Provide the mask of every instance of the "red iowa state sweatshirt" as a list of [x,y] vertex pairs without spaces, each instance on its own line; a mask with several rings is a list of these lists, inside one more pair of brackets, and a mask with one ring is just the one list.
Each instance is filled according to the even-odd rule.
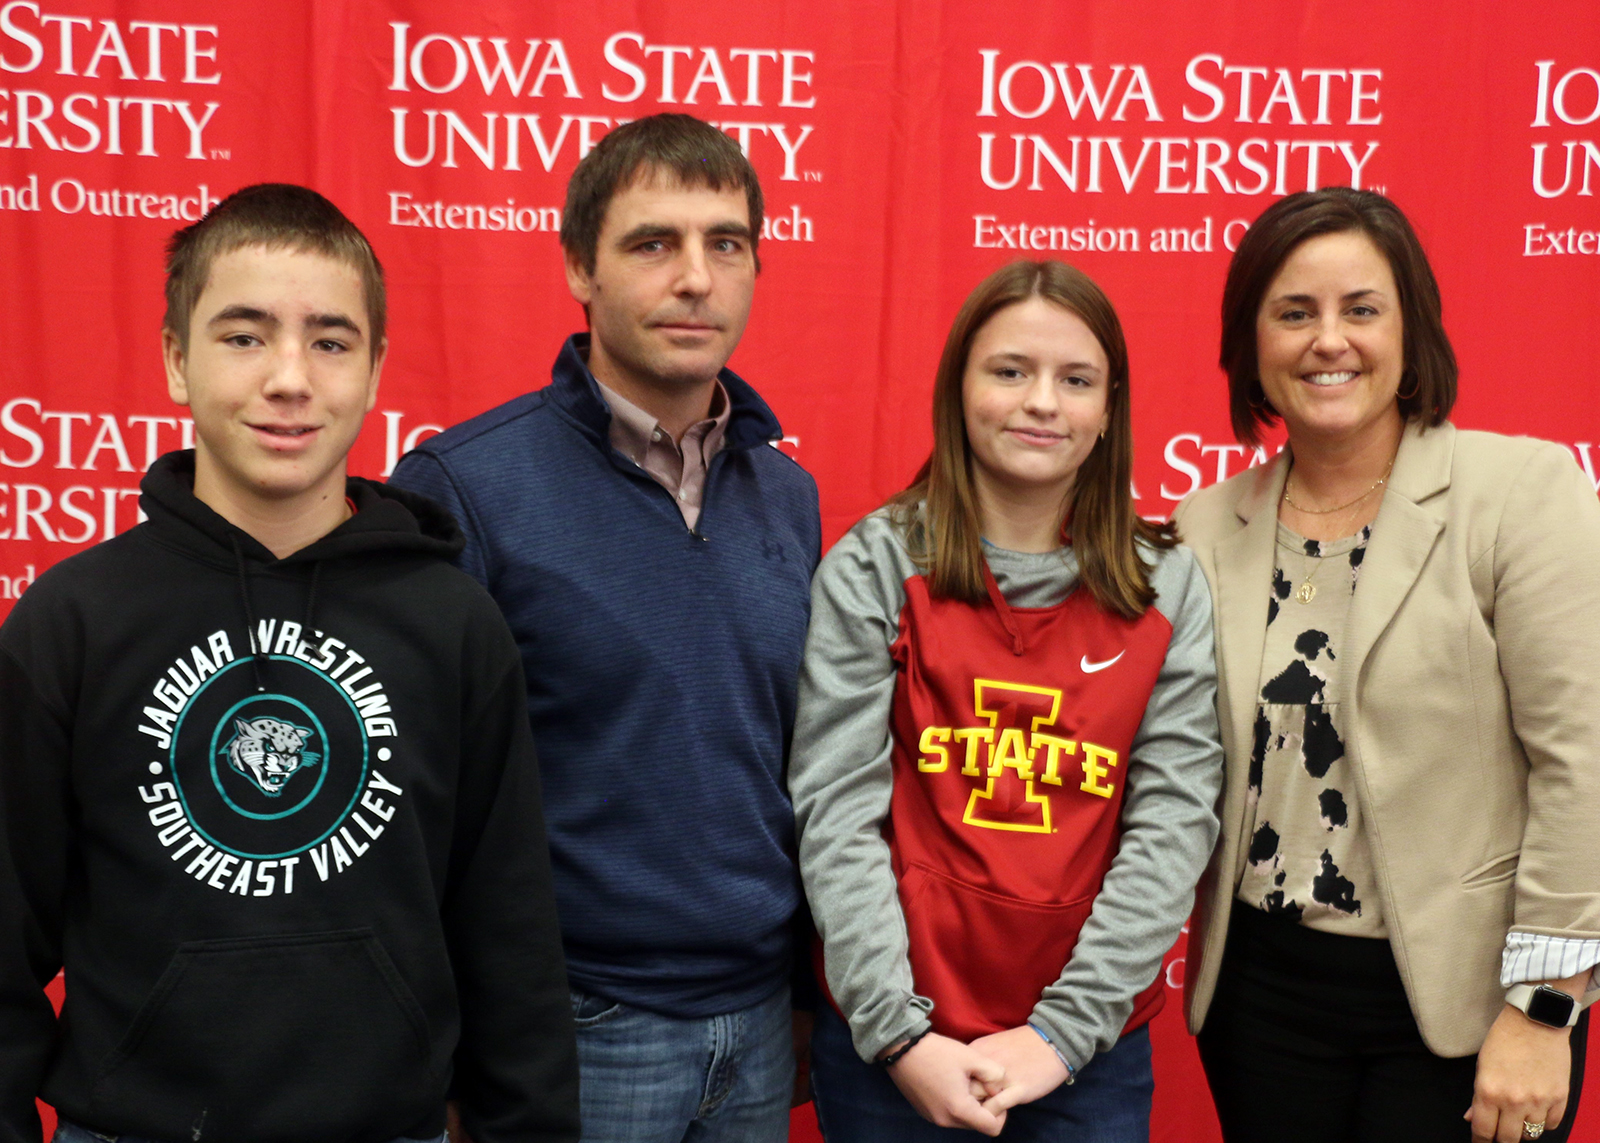
[[1134,621],[1107,614],[1079,584],[1072,550],[1030,555],[987,547],[992,597],[980,604],[932,598],[897,525],[881,510],[860,522],[825,558],[817,573],[790,775],[799,827],[802,874],[823,945],[827,982],[864,1059],[927,1026],[965,1041],[1031,1020],[1076,1068],[1158,1012],[1164,991],[1156,975],[1192,904],[1193,888],[1214,843],[1221,759],[1216,726],[1209,594],[1189,552],[1146,550],[1158,598]]

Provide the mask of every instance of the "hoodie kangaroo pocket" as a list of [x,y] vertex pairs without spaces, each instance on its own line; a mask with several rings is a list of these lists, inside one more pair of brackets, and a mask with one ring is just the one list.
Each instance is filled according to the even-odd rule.
[[1093,905],[1093,896],[1061,904],[1029,902],[978,888],[921,865],[910,864],[901,877],[900,892],[907,925],[914,982],[918,992],[933,999],[935,1006],[930,1018],[935,1030],[964,1041],[1024,1024],[1045,987],[1059,978]]
[[358,1132],[438,1081],[430,1073],[430,1034],[424,1013],[376,936],[367,929],[287,936],[196,941],[181,943],[120,1044],[106,1059],[91,1098],[104,1111],[143,1112],[181,1127],[181,1137],[287,1137]]

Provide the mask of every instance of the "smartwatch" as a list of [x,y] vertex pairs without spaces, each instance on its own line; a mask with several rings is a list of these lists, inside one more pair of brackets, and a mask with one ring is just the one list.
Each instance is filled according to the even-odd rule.
[[1576,1024],[1582,1009],[1577,1000],[1568,993],[1545,984],[1522,983],[1511,987],[1506,994],[1506,1002],[1521,1011],[1535,1022],[1554,1028],[1567,1028]]

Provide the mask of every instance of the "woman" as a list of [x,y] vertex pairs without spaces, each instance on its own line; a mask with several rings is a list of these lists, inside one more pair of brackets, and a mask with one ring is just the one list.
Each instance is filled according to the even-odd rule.
[[1593,656],[1600,633],[1600,505],[1566,450],[1552,444],[1456,430],[1447,420],[1456,392],[1456,363],[1441,322],[1438,288],[1414,232],[1392,202],[1372,193],[1333,187],[1280,200],[1251,227],[1232,260],[1224,293],[1222,353],[1236,435],[1254,445],[1263,426],[1282,419],[1289,443],[1276,460],[1192,496],[1176,516],[1213,585],[1218,624],[1219,708],[1228,760],[1220,840],[1189,947],[1189,1011],[1228,1140],[1458,1140],[1479,1139],[1556,1138],[1576,1099],[1583,1037],[1568,1030],[1600,951],[1600,851],[1592,842],[1600,811],[1600,713]]
[[1165,528],[1140,521],[1130,501],[1131,439],[1126,345],[1111,303],[1085,275],[1059,262],[1016,262],[990,275],[965,302],[949,335],[934,384],[934,452],[911,487],[861,522],[824,559],[816,578],[791,765],[802,869],[834,1004],[819,1014],[811,1071],[820,1123],[829,1142],[943,1139],[955,1125],[1012,1139],[1145,1140],[1152,1084],[1147,1023],[1164,998],[1157,972],[1190,907],[1193,886],[1213,843],[1219,774],[1208,592],[1194,561]]

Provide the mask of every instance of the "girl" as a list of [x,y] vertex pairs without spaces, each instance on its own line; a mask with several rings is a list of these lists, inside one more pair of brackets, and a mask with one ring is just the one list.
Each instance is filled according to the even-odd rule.
[[829,1142],[942,1139],[958,1126],[1012,1139],[1146,1140],[1152,1083],[1147,1023],[1164,1000],[1158,969],[1189,911],[1195,882],[1213,846],[1220,775],[1209,594],[1194,560],[1166,527],[1143,522],[1132,508],[1128,361],[1120,324],[1108,299],[1086,275],[1060,262],[1016,262],[993,273],[968,298],[951,329],[934,383],[934,450],[911,487],[855,526],[818,569],[791,764],[802,872],[819,933],[832,1003],[818,1016],[812,1071],[819,1121]]

